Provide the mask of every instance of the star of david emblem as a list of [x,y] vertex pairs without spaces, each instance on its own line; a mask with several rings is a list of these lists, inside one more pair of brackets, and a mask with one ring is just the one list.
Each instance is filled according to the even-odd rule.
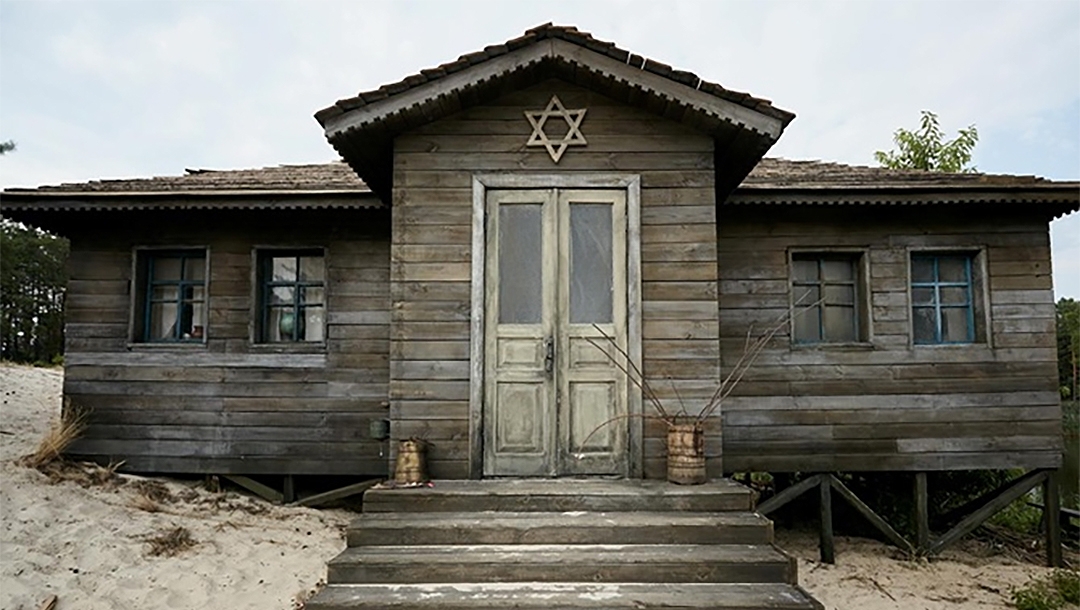
[[[524,114],[534,129],[526,145],[527,147],[544,146],[554,162],[558,163],[564,153],[569,146],[583,146],[588,143],[580,130],[580,126],[588,109],[567,110],[557,96],[553,95],[545,109],[541,111],[525,111]],[[545,125],[549,119],[560,118],[566,122],[567,130],[561,139],[552,140],[545,131]]]

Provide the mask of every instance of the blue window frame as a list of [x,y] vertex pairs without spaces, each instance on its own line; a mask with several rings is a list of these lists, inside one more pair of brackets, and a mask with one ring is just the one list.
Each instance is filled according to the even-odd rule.
[[258,253],[259,317],[258,341],[264,343],[310,342],[323,342],[325,337],[325,272],[323,251],[318,249],[262,251]]
[[860,306],[859,256],[847,254],[800,253],[792,255],[792,279],[794,310],[793,327],[793,341],[798,344],[847,343],[861,341]]
[[912,254],[911,263],[911,278],[913,339],[915,344],[958,344],[974,342],[976,336],[973,285],[973,255],[958,253],[925,254],[927,253]]
[[202,342],[206,338],[206,251],[201,249],[141,251],[137,262],[141,278],[139,296],[142,318],[136,329],[135,339],[142,342],[155,343],[186,342]]

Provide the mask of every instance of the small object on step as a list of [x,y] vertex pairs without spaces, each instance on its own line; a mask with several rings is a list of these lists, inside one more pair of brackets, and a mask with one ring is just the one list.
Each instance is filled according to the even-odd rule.
[[428,480],[426,469],[426,442],[416,438],[410,438],[399,441],[399,448],[395,468],[394,481],[399,488],[407,485],[418,486],[424,483]]

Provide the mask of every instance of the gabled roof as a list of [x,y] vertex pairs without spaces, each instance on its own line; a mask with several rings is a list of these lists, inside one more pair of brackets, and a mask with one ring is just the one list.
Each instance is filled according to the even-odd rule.
[[401,81],[342,100],[315,114],[331,144],[381,198],[388,201],[392,185],[392,141],[397,135],[471,106],[486,103],[511,90],[551,77],[559,78],[668,118],[715,137],[718,166],[726,170],[717,180],[722,193],[735,187],[780,136],[795,114],[773,107],[770,102],[702,80],[698,76],[640,56],[570,27],[547,24],[528,30],[523,36],[462,56],[455,61],[412,75]]

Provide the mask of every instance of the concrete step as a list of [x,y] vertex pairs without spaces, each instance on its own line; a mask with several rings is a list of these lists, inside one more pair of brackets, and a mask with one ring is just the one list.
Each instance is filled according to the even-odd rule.
[[431,610],[436,608],[447,610],[482,610],[513,607],[522,610],[639,610],[680,608],[688,610],[824,610],[821,606],[799,588],[789,584],[641,583],[560,583],[527,582],[521,583],[382,585],[330,585],[305,603],[306,610]]
[[772,543],[772,522],[762,516],[748,512],[702,513],[681,512],[626,512],[509,513],[505,512],[433,513],[367,513],[353,522],[347,531],[348,546],[404,545],[563,544],[766,544]]
[[661,481],[639,480],[551,479],[499,479],[495,480],[437,480],[434,486],[410,489],[373,489],[366,492],[364,498],[364,512],[470,512],[479,511],[546,512],[586,511],[607,512],[638,511],[655,512],[677,511],[700,512],[747,511],[752,508],[752,493],[748,488],[726,479],[715,480],[702,485],[681,486]]
[[769,545],[565,545],[518,544],[514,545],[483,545],[429,546],[419,545],[351,547],[329,562],[327,582],[344,584],[395,583],[587,582],[659,583],[664,582],[765,583],[797,584],[795,561]]

